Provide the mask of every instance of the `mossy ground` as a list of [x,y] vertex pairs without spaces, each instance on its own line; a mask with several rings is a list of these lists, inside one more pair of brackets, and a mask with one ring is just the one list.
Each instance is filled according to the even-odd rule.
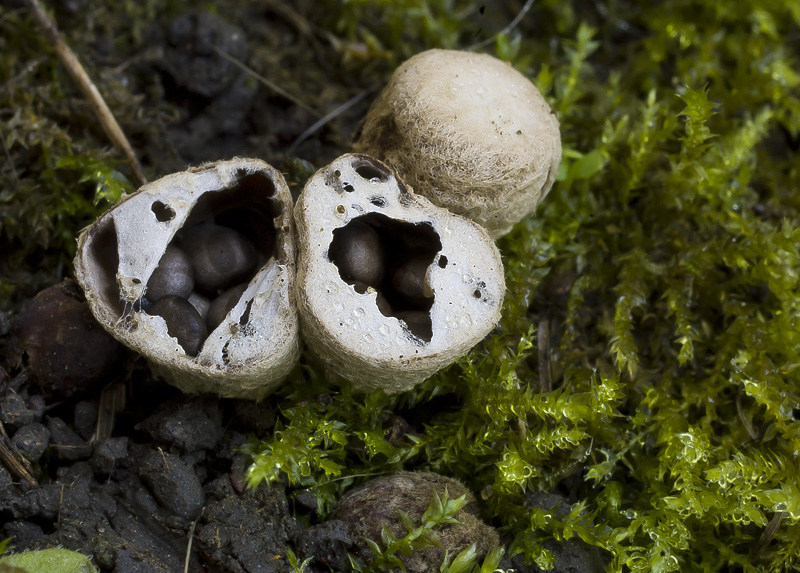
[[[611,571],[779,571],[800,569],[800,225],[800,0],[677,0],[657,2],[538,0],[515,28],[482,47],[529,75],[558,113],[565,155],[556,185],[539,210],[501,241],[508,290],[501,328],[463,360],[411,392],[396,397],[351,395],[347,389],[328,385],[311,366],[300,366],[280,396],[281,419],[273,434],[253,442],[253,483],[287,474],[291,483],[314,488],[325,512],[345,488],[365,476],[404,468],[433,470],[462,479],[481,497],[487,518],[513,538],[511,549],[546,567],[553,559],[539,542],[576,536],[605,550]],[[123,160],[109,149],[90,112],[21,7],[6,3],[0,12],[0,122],[5,160],[0,168],[0,303],[3,311],[69,272],[75,233],[131,186]],[[322,115],[366,90],[373,94],[403,58],[429,47],[468,48],[490,38],[519,12],[522,1],[499,7],[455,0],[301,2],[287,12],[278,1],[258,9],[234,1],[196,7],[212,9],[232,20],[257,11],[264,25],[249,25],[250,66],[308,103]],[[78,13],[59,15],[60,24],[139,150],[152,179],[181,166],[180,150],[158,155],[159,137],[182,111],[160,96],[160,82],[141,73],[130,83],[124,65],[145,57],[147,20],[166,20],[189,6],[184,3],[150,0],[139,3],[91,3]],[[367,97],[316,133],[289,158],[282,151],[317,118],[305,111],[294,114],[296,127],[266,136],[252,127],[242,150],[284,167],[300,183],[308,160],[317,166],[347,150],[349,134],[371,98]],[[526,492],[559,490],[575,504],[564,518],[523,506]],[[259,109],[293,113],[293,103],[261,87]],[[392,440],[392,414],[401,414],[417,430],[405,440]],[[331,400],[307,399],[324,390]]]

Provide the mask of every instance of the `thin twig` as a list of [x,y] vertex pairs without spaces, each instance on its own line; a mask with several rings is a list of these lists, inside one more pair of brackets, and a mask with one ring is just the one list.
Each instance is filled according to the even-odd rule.
[[31,474],[31,468],[30,464],[26,459],[22,457],[13,445],[4,429],[2,422],[0,422],[0,460],[2,460],[11,473],[24,480],[29,484],[36,487],[38,484],[36,480]]
[[126,401],[124,382],[115,382],[105,387],[101,392],[98,410],[98,416],[94,434],[90,443],[97,443],[104,439],[111,437],[115,423],[116,414],[124,410]]
[[492,43],[501,35],[506,34],[516,27],[532,6],[535,0],[527,0],[513,21],[499,32],[488,38],[472,45],[467,49],[474,50],[485,46]]
[[188,573],[189,569],[191,552],[194,534],[196,526],[203,514],[205,507],[203,507],[200,513],[197,517],[193,522],[190,528],[185,559],[184,569],[184,573]]
[[376,87],[372,87],[364,90],[329,113],[320,119],[302,133],[292,144],[286,152],[286,157],[292,157],[297,149],[310,135],[314,133],[334,118],[343,113],[366,97],[376,89]]
[[89,102],[102,127],[118,151],[124,155],[137,180],[143,185],[147,182],[139,162],[128,140],[102,96],[75,54],[63,39],[54,22],[46,12],[38,0],[27,0],[36,21],[44,35],[55,51],[57,56]]
[[752,550],[752,557],[753,561],[759,559],[763,552],[775,536],[782,522],[785,512],[780,511],[775,513],[773,517],[767,525]]
[[271,89],[294,103],[303,109],[307,111],[316,117],[320,117],[320,113],[312,108],[296,96],[292,95],[276,84],[265,78],[239,60],[223,51],[217,45],[212,47],[218,54],[264,84]]

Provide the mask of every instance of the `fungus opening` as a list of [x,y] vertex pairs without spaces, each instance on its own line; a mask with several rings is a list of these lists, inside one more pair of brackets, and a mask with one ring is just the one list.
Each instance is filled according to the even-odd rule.
[[[190,328],[196,322],[202,323],[205,330],[199,345],[190,348],[177,337],[187,355],[194,356],[199,352],[207,336],[217,327],[236,304],[247,286],[259,270],[272,259],[281,257],[274,220],[281,212],[280,204],[273,199],[277,190],[268,175],[238,170],[234,184],[227,188],[203,194],[196,203],[183,226],[175,235],[148,281],[144,296],[139,307],[152,314],[160,314],[167,324],[170,334]],[[183,300],[208,299],[212,308],[222,308],[222,316],[219,311],[203,317],[192,304],[182,307],[182,314],[150,312],[162,296],[175,296]],[[252,300],[236,320],[242,327],[249,322]],[[152,209],[159,221],[168,207],[158,201],[153,204]],[[158,293],[159,298],[153,299],[153,293]],[[215,306],[214,301],[223,298],[219,303]]]
[[383,167],[376,164],[376,163],[365,160],[361,160],[355,164],[355,170],[357,174],[367,181],[371,181],[376,179],[380,182],[385,182],[390,178],[390,173]]
[[172,220],[175,216],[175,212],[172,208],[160,201],[156,201],[152,204],[151,209],[155,216],[158,222],[168,222]]
[[377,292],[376,304],[382,315],[398,319],[415,338],[429,343],[432,338],[432,327],[430,311],[434,301],[434,295],[426,281],[427,271],[442,248],[441,239],[430,223],[425,222],[416,224],[395,220],[379,213],[370,213],[353,219],[346,226],[333,230],[333,238],[328,253],[328,259],[337,266],[341,278],[360,294],[364,294],[370,286]]

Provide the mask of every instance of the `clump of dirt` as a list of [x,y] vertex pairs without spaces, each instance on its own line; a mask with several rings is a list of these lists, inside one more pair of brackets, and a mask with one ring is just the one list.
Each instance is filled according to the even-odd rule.
[[40,435],[39,441],[52,445],[43,456],[38,454],[39,485],[26,484],[0,464],[0,537],[12,537],[16,551],[60,546],[92,554],[101,571],[183,571],[187,545],[191,537],[190,571],[200,571],[211,563],[220,571],[288,571],[284,556],[297,527],[289,508],[284,487],[278,485],[244,488],[246,464],[236,449],[245,442],[249,428],[239,420],[239,411],[261,410],[262,419],[275,420],[271,405],[180,395],[141,372],[124,412],[119,416],[114,436],[92,442],[92,419],[96,419],[98,402],[90,399],[74,405],[52,404],[46,413],[34,405],[41,402],[32,381],[11,380],[0,403],[0,419],[16,444],[20,435]]

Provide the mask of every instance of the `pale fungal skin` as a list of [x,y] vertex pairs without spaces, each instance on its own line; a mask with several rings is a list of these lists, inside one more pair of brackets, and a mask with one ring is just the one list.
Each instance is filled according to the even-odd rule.
[[[416,195],[396,177],[386,165],[368,156],[351,153],[341,157],[319,171],[308,181],[295,206],[298,252],[297,299],[303,335],[308,346],[332,372],[350,380],[355,390],[368,392],[379,388],[391,394],[409,390],[437,371],[465,354],[499,323],[505,285],[500,254],[486,231],[471,221],[435,206],[426,199]],[[339,270],[327,256],[334,230],[347,225],[353,218],[370,213],[380,213],[396,221],[430,225],[439,236],[442,246],[428,269],[425,280],[435,298],[431,308],[432,338],[428,343],[412,335],[397,318],[382,315],[376,302],[378,292],[370,287],[362,295],[340,277]]]
[[372,105],[356,137],[354,150],[376,156],[394,169],[403,180],[434,203],[478,222],[495,239],[505,234],[519,221],[534,210],[553,185],[561,157],[561,146],[558,120],[533,83],[508,64],[486,54],[436,49],[420,53],[401,65]]
[[[206,392],[228,397],[260,399],[277,387],[295,364],[300,352],[299,331],[294,295],[295,255],[291,194],[281,174],[261,159],[236,159],[208,164],[164,177],[148,184],[113,207],[79,235],[75,273],[93,313],[101,325],[115,337],[147,359],[157,374],[187,393]],[[200,197],[236,187],[238,183],[251,174],[257,174],[259,183],[268,180],[274,188],[272,199],[280,205],[280,212],[273,220],[276,231],[276,246],[249,283],[242,297],[219,326],[209,334],[196,358],[188,357],[175,338],[169,337],[164,319],[140,311],[136,303],[145,293],[148,280],[173,237],[180,231]],[[113,260],[113,236],[117,242],[118,268],[109,271],[109,261]],[[249,315],[245,315],[250,300]]]

